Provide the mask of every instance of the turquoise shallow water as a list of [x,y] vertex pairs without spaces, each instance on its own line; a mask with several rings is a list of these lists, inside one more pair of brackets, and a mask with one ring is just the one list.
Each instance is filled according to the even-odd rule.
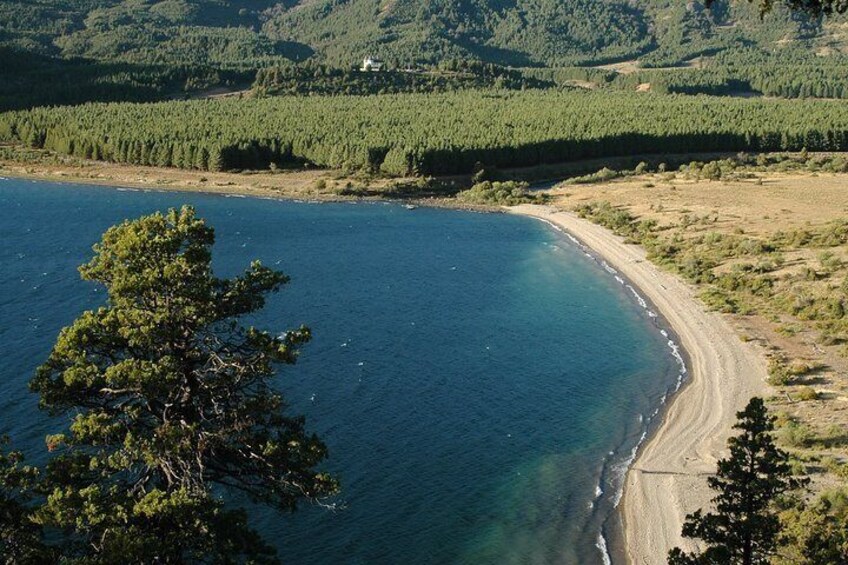
[[43,436],[63,425],[41,414],[25,385],[37,365],[45,358],[60,328],[104,299],[103,290],[80,280],[75,267],[91,256],[90,247],[107,227],[123,219],[191,202],[216,229],[215,265],[218,275],[235,275],[255,257],[290,274],[293,283],[272,299],[255,323],[276,330],[308,323],[316,336],[295,368],[284,368],[279,381],[291,404],[327,442],[332,454],[326,465],[344,484],[336,513],[309,506],[290,516],[255,508],[255,524],[278,546],[287,563],[601,563],[598,536],[609,516],[622,465],[645,430],[646,420],[677,381],[679,369],[655,320],[619,282],[563,236],[538,221],[518,217],[377,204],[311,204],[191,194],[144,192],[0,179],[0,421],[0,433],[7,433],[37,461],[44,457]]

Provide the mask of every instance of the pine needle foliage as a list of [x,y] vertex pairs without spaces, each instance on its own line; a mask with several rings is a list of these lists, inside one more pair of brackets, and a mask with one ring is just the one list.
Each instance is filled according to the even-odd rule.
[[310,340],[310,331],[303,327],[276,335],[240,324],[240,319],[263,308],[267,295],[281,289],[289,278],[254,261],[242,275],[229,279],[215,278],[210,266],[214,232],[189,206],[163,214],[157,213],[110,228],[94,249],[94,258],[79,269],[83,278],[105,286],[109,296],[104,306],[84,313],[62,332],[46,361],[29,384],[46,412],[72,419],[68,430],[47,437],[47,447],[54,455],[36,484],[44,499],[31,512],[31,521],[46,530],[49,542],[70,563],[197,563],[276,562],[275,553],[249,525],[244,509],[230,507],[235,495],[284,511],[292,511],[303,501],[319,502],[338,490],[335,479],[315,469],[328,455],[323,442],[305,430],[304,418],[288,415],[282,395],[274,385],[277,364],[294,364],[301,346]]
[[733,427],[742,433],[727,440],[731,455],[719,461],[716,475],[708,479],[709,487],[718,493],[713,500],[716,512],[704,513],[701,509],[687,516],[683,528],[683,536],[702,540],[707,548],[701,553],[686,553],[677,548],[669,552],[669,565],[752,565],[769,563],[777,546],[781,525],[773,505],[780,495],[803,486],[806,481],[792,476],[787,454],[775,446],[772,436],[775,417],[769,416],[763,400],[755,396],[745,409],[737,414],[738,421]]

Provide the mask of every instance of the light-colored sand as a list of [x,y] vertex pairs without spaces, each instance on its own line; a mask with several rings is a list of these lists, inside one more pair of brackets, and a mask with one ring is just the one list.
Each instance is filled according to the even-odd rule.
[[638,564],[663,564],[669,549],[676,546],[692,549],[691,541],[682,539],[680,534],[685,514],[708,505],[711,495],[705,477],[714,472],[717,459],[725,455],[726,440],[731,433],[736,414],[752,396],[767,393],[765,357],[751,345],[743,342],[722,315],[706,311],[690,287],[675,276],[660,270],[646,259],[646,253],[641,247],[628,244],[604,228],[581,219],[571,213],[544,206],[524,205],[512,208],[511,212],[537,217],[558,225],[588,246],[637,286],[662,314],[678,336],[689,357],[689,379],[686,385],[672,400],[659,427],[640,451],[627,477],[621,509],[624,522],[624,539],[630,563]]

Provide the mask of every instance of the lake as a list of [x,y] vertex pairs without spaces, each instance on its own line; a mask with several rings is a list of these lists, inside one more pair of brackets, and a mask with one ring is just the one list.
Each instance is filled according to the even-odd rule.
[[6,179],[0,181],[0,382],[0,429],[36,463],[45,460],[44,435],[59,432],[68,420],[47,418],[26,386],[37,365],[45,359],[61,328],[105,300],[103,288],[80,280],[76,267],[91,258],[91,248],[105,229],[121,220],[190,203],[217,230],[214,263],[217,276],[235,276],[255,258],[290,275],[293,281],[251,322],[275,332],[307,323],[315,335],[295,367],[282,367],[278,382],[291,405],[326,442],[331,452],[325,468],[340,477],[343,489],[334,512],[308,505],[290,516],[252,507],[254,523],[292,564],[355,563],[603,563],[601,533],[613,531],[612,512],[624,469],[654,412],[677,382],[681,370],[658,321],[630,290],[568,238],[543,223],[523,217],[375,203],[316,204],[171,192],[147,192]]

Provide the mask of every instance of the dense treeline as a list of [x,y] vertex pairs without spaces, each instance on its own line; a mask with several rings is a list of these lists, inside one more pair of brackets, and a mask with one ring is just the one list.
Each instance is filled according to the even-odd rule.
[[692,69],[638,73],[637,80],[653,83],[659,91],[692,94],[730,95],[745,92],[785,98],[848,98],[848,56],[834,54],[826,57],[818,56],[803,46],[769,51],[755,48],[735,49],[724,51],[704,61],[702,69]]
[[616,82],[617,79],[627,75],[620,75],[614,71],[600,68],[590,67],[571,66],[569,67],[547,67],[545,68],[533,67],[522,68],[518,70],[526,77],[545,82],[550,82],[560,86],[569,84],[573,81],[577,81],[594,83],[600,86],[609,86]]
[[184,95],[196,90],[215,86],[245,84],[252,79],[252,72],[222,70],[203,66],[138,64],[119,62],[104,62],[81,59],[57,59],[15,49],[0,47],[0,111],[42,106],[76,104],[91,101],[123,101],[146,102]]
[[709,62],[708,70],[716,74],[722,74],[748,82],[751,88],[765,95],[793,98],[797,97],[842,98],[848,97],[848,57],[841,55],[819,56],[807,49],[802,47],[773,51],[767,51],[752,48],[735,50],[720,54]]
[[540,91],[474,91],[427,95],[411,94],[356,97],[289,97],[242,101],[227,100],[159,103],[146,105],[104,104],[14,112],[0,115],[0,139],[22,141],[29,145],[83,157],[127,163],[208,170],[226,170],[297,166],[307,163],[322,167],[365,169],[390,175],[469,173],[477,167],[515,167],[599,157],[670,152],[788,150],[848,150],[848,108],[838,103],[823,101],[726,100],[703,97]]
[[393,69],[376,72],[363,72],[356,68],[342,69],[312,62],[282,65],[259,70],[253,87],[259,94],[280,95],[329,94],[357,95],[420,92],[439,92],[473,88],[485,88],[489,87],[511,89],[539,88],[553,86],[552,82],[532,78],[517,71],[494,65],[471,60],[449,60],[434,68]]
[[785,47],[771,51],[751,47],[728,49],[716,55],[688,61],[686,66],[670,68],[645,69],[630,73],[618,73],[609,69],[589,67],[533,68],[520,69],[524,76],[565,86],[575,81],[583,81],[605,88],[633,90],[640,84],[650,84],[653,92],[665,93],[717,95],[721,96],[760,95],[787,98],[848,98],[848,56],[837,54],[819,56],[803,47]]

